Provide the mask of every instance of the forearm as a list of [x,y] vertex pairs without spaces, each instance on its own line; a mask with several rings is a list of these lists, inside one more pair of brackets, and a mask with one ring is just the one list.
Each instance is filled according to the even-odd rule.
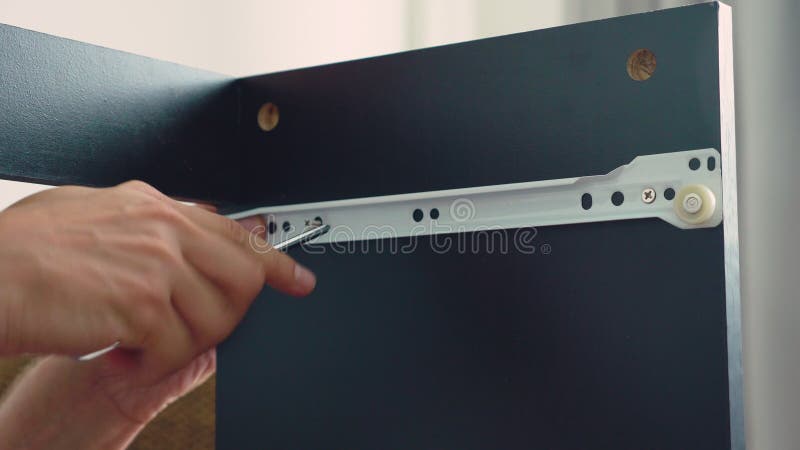
[[125,449],[144,425],[124,416],[110,399],[97,389],[91,372],[86,365],[67,357],[46,357],[37,362],[16,381],[0,405],[0,448],[29,449]]

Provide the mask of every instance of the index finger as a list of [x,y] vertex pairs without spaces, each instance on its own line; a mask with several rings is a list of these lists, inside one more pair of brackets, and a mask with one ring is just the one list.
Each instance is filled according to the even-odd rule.
[[261,237],[257,231],[249,231],[237,222],[226,217],[186,205],[178,204],[178,209],[193,222],[205,229],[234,243],[240,249],[247,252],[258,260],[262,266],[265,282],[275,289],[297,295],[306,295],[312,291],[316,282],[315,276],[308,269],[294,261],[294,259],[282,252],[274,249]]

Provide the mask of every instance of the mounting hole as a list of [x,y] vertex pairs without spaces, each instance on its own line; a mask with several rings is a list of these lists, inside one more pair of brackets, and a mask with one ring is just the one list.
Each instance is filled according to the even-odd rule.
[[289,232],[291,229],[291,225],[289,221],[284,221],[282,225],[282,228],[284,232]]
[[274,129],[278,125],[279,119],[279,108],[273,103],[269,102],[262,105],[257,114],[257,122],[259,126],[263,131],[268,132]]
[[663,195],[666,200],[673,200],[675,196],[675,190],[672,188],[666,188]]
[[429,213],[431,218],[435,220],[439,218],[440,214],[439,210],[436,208],[432,208]]
[[415,222],[419,222],[423,220],[424,215],[423,211],[420,209],[415,209],[413,212],[412,217]]
[[714,171],[716,167],[716,159],[712,156],[707,159],[707,167],[709,171]]
[[689,168],[692,170],[698,170],[701,164],[700,160],[697,158],[692,158],[689,162]]
[[275,222],[271,221],[270,221],[267,226],[269,234],[274,234],[276,231],[277,230],[277,226]]
[[581,205],[584,210],[589,210],[592,206],[592,198],[591,194],[587,193],[584,193],[581,198]]
[[638,81],[644,81],[650,78],[654,73],[656,69],[656,58],[654,53],[647,49],[638,49],[632,52],[627,61],[627,72],[631,79]]
[[612,203],[616,206],[619,206],[623,204],[624,200],[624,196],[622,192],[618,191],[617,191],[612,194],[611,199]]

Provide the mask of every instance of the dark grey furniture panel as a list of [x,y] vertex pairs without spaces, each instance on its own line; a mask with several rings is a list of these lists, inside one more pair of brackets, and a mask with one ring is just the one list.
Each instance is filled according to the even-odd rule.
[[426,238],[419,241],[415,253],[391,255],[373,250],[356,254],[295,255],[320,275],[319,289],[307,299],[291,299],[267,291],[253,306],[240,330],[219,350],[217,448],[224,449],[496,449],[721,449],[729,446],[727,372],[723,268],[717,252],[723,241],[720,228],[686,233],[657,220],[542,228],[536,241],[551,245],[552,253],[436,254]]
[[[537,243],[551,245],[552,254],[437,254],[423,237],[412,254],[394,255],[370,249],[353,254],[295,255],[319,274],[319,289],[306,300],[293,300],[265,290],[239,329],[219,350],[217,443],[220,449],[278,448],[553,449],[716,449],[731,448],[731,436],[741,436],[740,422],[731,429],[731,398],[739,398],[741,385],[729,385],[724,224],[714,229],[682,231],[655,220],[540,228]],[[242,80],[242,143],[252,164],[245,199],[254,204],[288,204],[606,173],[639,155],[712,147],[721,149],[718,4],[706,4],[251,78]],[[650,48],[659,59],[655,76],[643,83],[629,79],[625,66],[628,55],[637,48]],[[277,129],[265,134],[255,124],[256,111],[266,100],[279,104],[282,119]],[[264,170],[277,160],[285,170]]]
[[6,25],[0,25],[0,177],[55,185],[72,184],[108,186],[132,179],[142,179],[173,195],[190,198],[234,202],[239,194],[242,162],[234,139],[238,118],[238,102],[233,78]]

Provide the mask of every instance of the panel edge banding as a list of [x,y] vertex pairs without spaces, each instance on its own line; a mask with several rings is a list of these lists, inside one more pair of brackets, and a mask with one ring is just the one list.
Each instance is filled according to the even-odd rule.
[[740,295],[739,245],[737,201],[735,120],[732,15],[731,7],[722,3],[717,3],[718,9],[719,79],[721,163],[722,168],[724,233],[724,262],[726,294],[726,306],[729,394],[731,450],[742,450],[746,449],[744,414],[743,387],[741,300]]

